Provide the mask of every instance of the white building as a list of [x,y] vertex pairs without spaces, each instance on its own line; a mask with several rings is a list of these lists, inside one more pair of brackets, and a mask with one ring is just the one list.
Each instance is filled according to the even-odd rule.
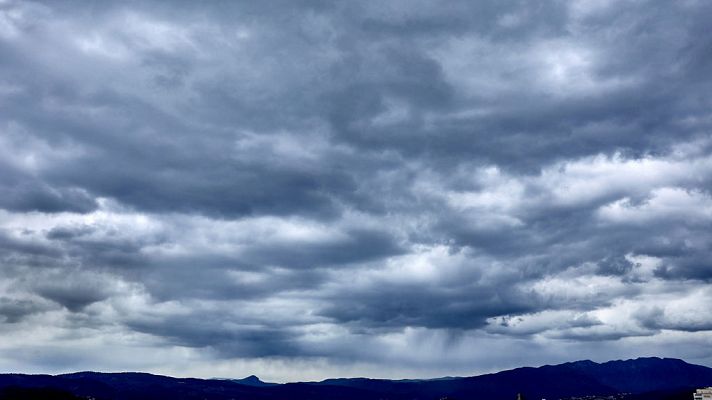
[[701,389],[697,389],[693,396],[694,396],[694,400],[712,400],[712,387],[708,387]]

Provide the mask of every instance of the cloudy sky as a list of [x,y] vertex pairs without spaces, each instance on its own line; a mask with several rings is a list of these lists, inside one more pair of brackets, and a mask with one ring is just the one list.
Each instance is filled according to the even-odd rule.
[[425,377],[474,374],[524,365],[537,365],[589,358],[597,361],[644,356],[670,356],[712,367],[712,29],[712,3],[705,1],[395,1],[115,2],[0,2],[0,371],[55,373],[80,370],[138,370],[182,376],[240,377],[254,373],[276,382],[334,376]]

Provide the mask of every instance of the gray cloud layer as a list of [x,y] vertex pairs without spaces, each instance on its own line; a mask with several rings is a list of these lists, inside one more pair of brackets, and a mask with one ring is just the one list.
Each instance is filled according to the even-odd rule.
[[675,356],[712,366],[712,277],[712,153],[711,4],[692,0],[675,2],[542,1],[366,2],[286,1],[214,4],[139,2],[88,5],[76,2],[0,2],[0,331],[0,369],[15,370],[141,369],[182,375],[237,376],[255,372],[272,379],[301,379],[353,374],[386,376],[466,374],[519,365],[575,359],[652,355]]

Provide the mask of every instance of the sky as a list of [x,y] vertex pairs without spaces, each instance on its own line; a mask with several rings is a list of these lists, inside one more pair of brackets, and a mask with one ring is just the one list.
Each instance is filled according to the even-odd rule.
[[252,374],[278,382],[345,376],[408,378],[465,375],[584,359],[601,361],[649,356],[674,357],[712,367],[712,3],[707,1],[417,1],[103,1],[0,1],[0,372],[140,371],[194,377],[242,377]]

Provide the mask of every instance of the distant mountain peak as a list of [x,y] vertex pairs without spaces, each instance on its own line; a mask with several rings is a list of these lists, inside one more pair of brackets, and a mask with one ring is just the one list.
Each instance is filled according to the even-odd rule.
[[232,380],[233,382],[245,385],[252,386],[273,386],[278,384],[276,384],[262,381],[258,376],[254,375],[250,375],[242,379],[234,379]]
[[567,363],[563,364],[577,365],[581,366],[586,365],[599,365],[599,363],[593,361],[588,359],[584,359],[586,360],[580,360]]

